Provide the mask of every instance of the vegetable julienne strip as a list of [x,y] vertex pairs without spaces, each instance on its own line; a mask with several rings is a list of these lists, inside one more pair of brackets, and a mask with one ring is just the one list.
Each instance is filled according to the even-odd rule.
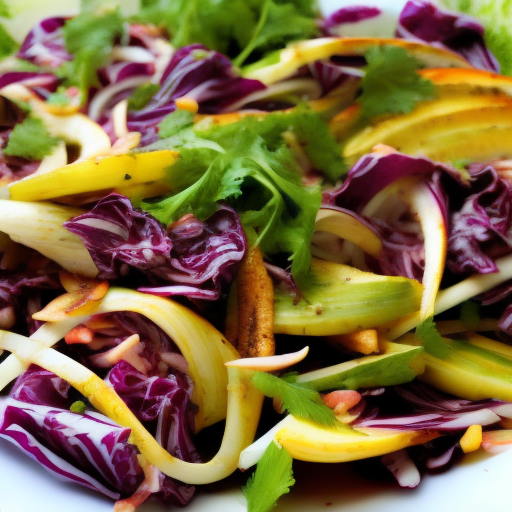
[[251,372],[234,368],[228,369],[229,378],[228,393],[228,411],[226,421],[226,428],[222,444],[216,456],[209,463],[199,464],[185,462],[172,456],[162,448],[137,419],[117,394],[89,369],[57,351],[46,347],[42,343],[4,331],[0,335],[0,348],[10,351],[26,363],[34,363],[52,372],[68,381],[86,397],[100,411],[121,425],[131,428],[131,440],[138,448],[147,461],[153,464],[165,474],[190,484],[202,484],[214,482],[226,477],[236,469],[240,452],[252,439],[259,419],[258,406],[262,400],[261,394],[252,387],[250,380]]

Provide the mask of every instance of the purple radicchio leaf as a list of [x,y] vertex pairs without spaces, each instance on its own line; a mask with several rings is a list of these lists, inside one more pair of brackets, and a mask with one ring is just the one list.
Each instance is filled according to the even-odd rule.
[[44,19],[35,25],[25,38],[17,55],[18,58],[26,60],[38,66],[46,68],[57,68],[65,62],[72,60],[72,56],[66,50],[63,32],[62,28],[66,22],[66,18],[60,17],[53,17]]
[[404,7],[400,15],[399,22],[396,32],[397,37],[415,41],[422,41],[429,44],[451,50],[459,54],[468,61],[476,68],[499,72],[500,68],[496,59],[487,47],[484,41],[484,28],[476,19],[465,14],[442,10],[431,3],[420,0],[409,0]]
[[328,36],[337,36],[337,29],[341,25],[352,24],[356,23],[377,17],[381,15],[381,10],[377,7],[353,5],[353,6],[342,7],[326,17],[321,23],[321,29],[324,34]]
[[167,296],[176,295],[213,300],[218,299],[223,285],[230,282],[246,250],[246,240],[240,220],[236,212],[228,206],[220,206],[217,212],[204,222],[197,219],[192,215],[187,215],[169,227],[167,231],[149,214],[133,209],[129,200],[118,194],[111,194],[98,202],[92,210],[64,223],[65,228],[81,237],[98,269],[100,278],[109,279],[126,276],[131,269],[141,270],[154,286],[140,288],[141,291]]
[[[191,462],[199,462],[200,458],[191,439],[194,428],[194,407],[191,401],[192,384],[186,376],[178,374],[165,377],[148,377],[138,371],[125,361],[121,361],[109,372],[108,379],[114,389],[137,417],[155,435],[156,441],[175,457]],[[160,491],[164,501],[182,506],[188,504],[195,491],[195,487],[180,482],[164,476]]]
[[106,417],[95,413],[75,414],[67,410],[22,402],[10,398],[3,401],[0,411],[0,436],[12,443],[34,460],[61,479],[74,482],[102,493],[114,499],[132,494],[140,484],[143,478],[143,472],[138,461],[136,447],[128,443],[130,430],[111,423]]
[[83,241],[99,271],[98,278],[103,279],[113,279],[127,274],[130,267],[145,271],[167,264],[172,243],[158,221],[148,214],[138,210],[134,210],[129,199],[118,194],[113,193],[100,200],[92,210],[68,221],[63,224],[66,229],[80,237]]
[[463,431],[473,424],[486,425],[494,424],[500,421],[502,417],[509,418],[512,414],[512,403],[492,399],[475,401],[456,398],[437,391],[429,386],[415,382],[407,385],[387,389],[384,394],[370,399],[366,396],[367,408],[352,424],[362,427],[385,428],[400,430],[435,430],[446,433]]
[[175,100],[184,96],[198,101],[200,113],[217,113],[229,108],[229,105],[257,91],[266,88],[260,81],[242,78],[236,71],[230,60],[220,53],[208,50],[203,45],[195,44],[180,49],[176,51],[164,72],[160,81],[160,89],[142,110],[128,112],[127,124],[129,131],[142,132],[140,147],[146,146],[158,139],[157,126],[165,117],[176,109]]
[[17,400],[28,404],[49,406],[64,409],[68,409],[71,404],[71,401],[68,395],[71,388],[70,384],[53,373],[46,370],[35,365],[31,365],[23,374],[18,377],[10,393],[11,397]]
[[478,165],[469,168],[471,176],[471,194],[466,196],[461,207],[451,215],[451,229],[449,235],[447,265],[451,272],[458,273],[478,273],[483,274],[497,272],[495,258],[512,252],[512,186],[508,180],[500,178],[498,172],[491,166],[484,166]]
[[431,177],[435,171],[445,171],[456,179],[460,179],[458,174],[452,167],[421,157],[413,157],[397,152],[388,153],[374,152],[361,157],[350,170],[344,183],[337,188],[325,191],[323,197],[323,203],[327,205],[335,205],[359,213],[369,201],[379,192],[392,183],[401,178],[409,176],[420,176]]
[[233,209],[222,204],[213,215],[205,221],[201,221],[191,214],[184,216],[168,228],[167,232],[172,243],[170,265],[166,267],[160,267],[154,270],[153,274],[176,285],[148,288],[140,288],[140,291],[167,296],[177,294],[181,286],[187,286],[191,289],[187,296],[193,296],[197,292],[197,298],[209,298],[214,300],[218,298],[223,284],[231,282],[236,270],[246,251],[246,238],[239,217]]
[[53,92],[57,89],[59,82],[58,78],[54,75],[49,73],[42,73],[30,71],[11,71],[0,74],[0,89],[12,84],[20,84],[30,89],[41,98],[45,99]]

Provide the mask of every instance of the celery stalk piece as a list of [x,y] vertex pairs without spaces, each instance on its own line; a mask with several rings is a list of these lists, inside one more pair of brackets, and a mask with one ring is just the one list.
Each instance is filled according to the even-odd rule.
[[95,277],[98,271],[89,253],[78,236],[71,233],[62,226],[63,222],[84,212],[80,209],[46,203],[36,203],[5,200],[0,200],[0,231],[9,235],[11,239],[24,245],[32,248],[56,262],[70,272],[89,277]]
[[401,277],[380,276],[367,272],[363,272],[351,267],[331,262],[313,259],[311,270],[300,285],[302,297],[298,304],[294,304],[294,299],[290,294],[279,289],[275,289],[275,306],[274,329],[275,333],[321,336],[347,333],[356,330],[378,326],[419,310],[423,288],[417,281]]
[[[512,401],[512,349],[502,343],[478,335],[470,334],[464,339],[451,340],[447,338],[443,338],[450,350],[448,356],[444,358],[440,358],[426,352],[423,355],[425,363],[425,371],[418,378],[438,389],[465,399],[474,400],[493,398],[506,401]],[[405,344],[419,344],[412,334],[403,338]]]
[[422,357],[423,347],[409,346],[385,341],[381,345],[384,353],[377,355],[367,356],[303,374],[298,377],[297,382],[302,383],[308,383],[308,386],[317,391],[323,391],[339,389],[346,389],[355,390],[363,388],[398,385],[409,382],[424,371],[425,365]]

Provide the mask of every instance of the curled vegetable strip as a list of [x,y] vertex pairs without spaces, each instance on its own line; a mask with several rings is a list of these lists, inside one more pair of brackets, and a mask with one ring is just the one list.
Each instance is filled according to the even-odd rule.
[[[87,303],[86,310],[88,315],[126,311],[138,313],[152,321],[164,331],[174,341],[189,364],[189,374],[194,384],[193,401],[199,408],[196,418],[196,431],[226,418],[226,396],[227,376],[224,363],[238,358],[238,353],[220,333],[204,319],[187,308],[168,299],[121,288],[111,288],[101,300]],[[37,319],[51,322],[56,319],[54,305],[63,299],[62,295],[37,314]],[[76,314],[84,313],[86,308],[75,310]]]
[[189,484],[207,484],[223,479],[233,472],[237,467],[240,452],[249,445],[255,434],[263,398],[260,392],[251,385],[252,372],[236,368],[228,368],[228,408],[226,420],[226,427],[221,446],[218,452],[208,463],[200,464],[185,462],[172,456],[162,448],[128,408],[115,391],[89,369],[54,349],[45,347],[43,343],[7,331],[0,331],[0,349],[9,350],[26,364],[34,363],[66,380],[85,396],[95,408],[120,425],[131,429],[130,441],[137,446],[142,456],[166,475]]
[[[35,333],[30,336],[30,339],[34,339],[48,347],[52,346],[65,336],[69,331],[84,321],[86,317],[80,316],[75,316],[55,324],[48,323],[41,326]],[[11,354],[0,364],[0,392],[11,382],[27,369],[28,365],[16,357],[15,355]]]
[[388,332],[388,339],[394,340],[434,314],[436,299],[444,269],[447,249],[447,234],[445,218],[441,203],[437,200],[436,195],[431,186],[421,182],[415,184],[407,195],[406,200],[414,213],[418,216],[424,236],[425,258],[425,267],[422,281],[424,288],[420,311],[411,315],[398,323]]

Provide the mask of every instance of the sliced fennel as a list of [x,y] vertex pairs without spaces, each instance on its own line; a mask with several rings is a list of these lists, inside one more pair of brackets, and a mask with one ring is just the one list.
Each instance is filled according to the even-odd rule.
[[72,234],[61,225],[71,218],[84,213],[80,209],[48,203],[36,203],[4,200],[0,200],[0,231],[9,235],[12,240],[36,250],[59,264],[65,269],[84,276],[93,277],[97,275],[98,271],[89,253],[78,236]]

